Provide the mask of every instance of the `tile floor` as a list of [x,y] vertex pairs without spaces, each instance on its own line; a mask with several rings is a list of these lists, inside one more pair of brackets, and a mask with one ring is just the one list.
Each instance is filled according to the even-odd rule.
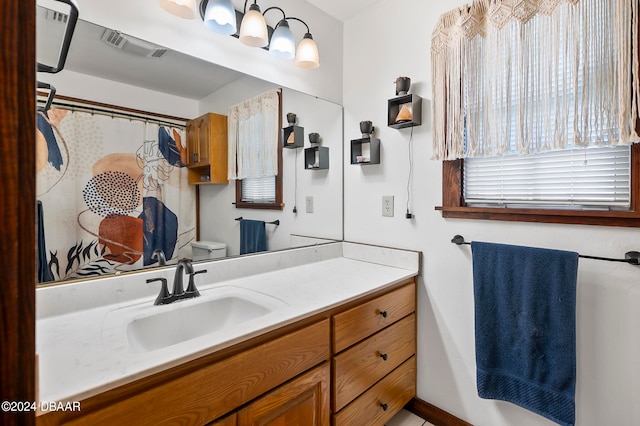
[[432,424],[427,422],[421,418],[405,410],[402,410],[385,425],[388,426],[433,426]]

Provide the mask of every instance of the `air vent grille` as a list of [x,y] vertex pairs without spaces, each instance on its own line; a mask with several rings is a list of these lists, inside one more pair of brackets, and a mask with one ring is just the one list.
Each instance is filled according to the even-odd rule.
[[103,34],[101,40],[114,47],[121,49],[126,42],[126,39],[122,36],[120,32],[108,29],[106,29]]
[[166,48],[145,41],[122,33],[116,30],[106,29],[102,35],[101,40],[113,47],[141,57],[158,58],[162,57],[167,52]]
[[48,9],[47,8],[45,17],[47,21],[57,22],[62,24],[66,24],[68,20],[68,15],[54,10]]
[[150,55],[149,55],[150,57],[159,58],[163,56],[167,51],[167,49],[163,48],[157,48],[159,49],[155,49],[153,53]]

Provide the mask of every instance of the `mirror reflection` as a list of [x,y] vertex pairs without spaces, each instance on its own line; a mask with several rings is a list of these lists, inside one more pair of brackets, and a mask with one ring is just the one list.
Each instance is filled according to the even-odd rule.
[[[50,110],[38,112],[37,153],[37,185],[40,238],[38,242],[42,282],[89,278],[157,266],[162,263],[172,264],[184,256],[198,260],[239,255],[242,251],[241,228],[248,224],[238,218],[264,222],[266,250],[272,250],[342,238],[342,106],[233,71],[78,19],[64,70],[56,74],[38,73],[38,80],[55,86],[57,94]],[[202,166],[191,167],[193,151],[189,146],[188,121],[204,117],[227,116],[231,107],[272,90],[281,92],[277,127],[288,128],[287,113],[294,113],[303,138],[300,146],[281,148],[282,206],[277,209],[240,208],[236,201],[236,180],[217,183],[205,178],[193,179],[194,173],[201,177]],[[64,33],[64,19],[52,19],[46,8],[38,7],[38,59],[52,56],[54,39]],[[42,92],[38,104],[43,105],[47,94]],[[323,154],[321,169],[318,154]]]

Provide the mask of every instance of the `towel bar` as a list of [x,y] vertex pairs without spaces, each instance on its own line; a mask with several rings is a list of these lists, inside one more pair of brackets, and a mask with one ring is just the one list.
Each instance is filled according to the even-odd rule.
[[[270,222],[266,222],[264,223],[271,224],[278,226],[280,223],[280,221],[279,220],[275,220]],[[243,217],[239,217],[234,219],[237,221],[239,221],[243,220]]]
[[[640,252],[636,251],[630,251],[625,253],[625,259],[616,259],[603,257],[591,256],[579,254],[579,258],[584,258],[616,262],[624,262],[636,266],[640,265]],[[463,236],[459,235],[455,235],[452,239],[451,242],[457,245],[470,245],[470,242],[466,242]]]

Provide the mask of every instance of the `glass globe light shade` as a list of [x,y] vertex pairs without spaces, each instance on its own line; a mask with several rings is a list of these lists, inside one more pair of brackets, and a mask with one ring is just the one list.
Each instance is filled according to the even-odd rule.
[[315,68],[319,67],[319,55],[318,48],[310,33],[306,33],[304,37],[300,42],[297,47],[296,52],[296,65],[303,68]]
[[236,12],[230,0],[209,0],[206,6],[203,20],[206,28],[214,32],[227,35],[235,34],[237,31]]
[[196,4],[195,0],[160,0],[160,7],[169,13],[182,18],[187,19],[193,19],[196,15],[195,10]]
[[293,59],[295,55],[295,44],[292,33],[286,20],[281,20],[272,35],[269,47],[269,51],[272,56],[283,59]]
[[266,23],[258,5],[256,4],[252,4],[249,11],[244,16],[241,24],[239,38],[241,42],[249,46],[256,47],[265,47],[268,43],[268,33]]

